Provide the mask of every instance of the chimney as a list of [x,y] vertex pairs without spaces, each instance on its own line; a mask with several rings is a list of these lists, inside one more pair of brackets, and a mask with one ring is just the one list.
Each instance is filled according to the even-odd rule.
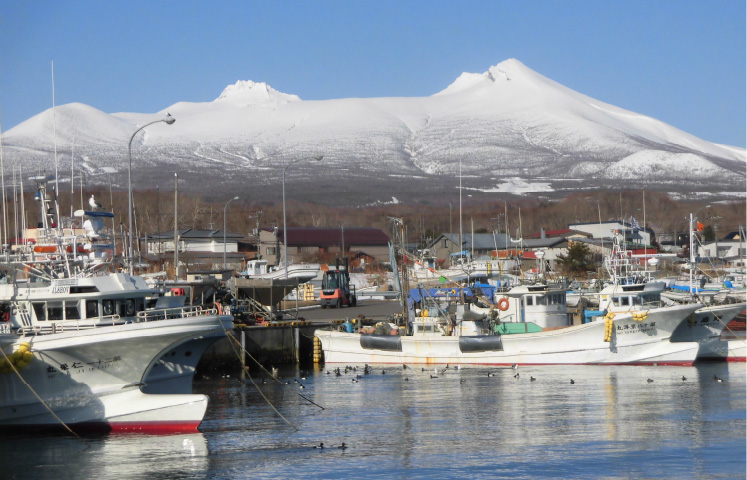
[[546,232],[544,227],[541,228],[541,233],[540,237],[541,239],[545,239],[546,237]]

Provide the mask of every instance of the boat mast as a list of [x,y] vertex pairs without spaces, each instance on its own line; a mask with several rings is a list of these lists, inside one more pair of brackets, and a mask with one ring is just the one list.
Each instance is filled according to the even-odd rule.
[[2,135],[1,112],[0,113],[0,177],[2,185],[2,218],[3,222],[2,237],[2,241],[0,245],[4,245],[9,244],[8,234],[8,230],[7,226],[8,222],[6,202],[6,189],[4,173],[4,160],[2,142]]
[[74,206],[74,157],[75,139],[73,136],[73,141],[71,151],[71,186],[70,209],[70,214],[73,218]]
[[178,270],[179,254],[178,249],[178,183],[178,175],[175,171],[174,188],[174,253],[174,264],[175,270],[174,279],[177,280],[179,279]]
[[56,120],[54,73],[54,64],[51,60],[52,86],[52,100],[53,124],[54,146],[55,181],[54,196],[55,210],[55,214],[57,218],[55,224],[55,228],[60,228],[59,215],[59,205],[58,201],[59,185],[58,163],[57,156]]
[[463,242],[462,219],[462,163],[460,157],[459,162],[459,247],[459,251],[460,257],[463,250]]
[[690,213],[689,224],[689,260],[690,264],[689,273],[689,284],[690,298],[692,298],[694,294],[693,289],[693,271],[695,264],[694,248],[693,221],[693,215],[694,214]]

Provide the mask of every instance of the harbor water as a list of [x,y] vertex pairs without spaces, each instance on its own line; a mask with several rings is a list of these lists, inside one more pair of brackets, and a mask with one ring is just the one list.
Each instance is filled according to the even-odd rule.
[[461,367],[372,366],[372,372],[364,375],[362,366],[335,374],[336,365],[319,367],[304,373],[296,369],[280,370],[281,383],[270,382],[267,376],[253,371],[257,386],[234,377],[196,379],[194,391],[210,395],[211,401],[199,433],[174,435],[119,435],[76,437],[68,435],[40,436],[3,434],[0,438],[1,478],[83,478],[192,479],[363,478],[392,479],[475,478],[704,479],[745,478],[745,363],[714,363],[687,367],[641,366],[524,366],[517,368]]

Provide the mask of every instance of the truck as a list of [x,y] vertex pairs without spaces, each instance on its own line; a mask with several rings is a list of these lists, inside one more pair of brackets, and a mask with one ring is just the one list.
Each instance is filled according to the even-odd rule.
[[341,308],[343,306],[356,306],[355,285],[350,286],[349,265],[347,257],[342,259],[336,259],[334,267],[330,265],[323,275],[322,282],[322,287],[320,295],[320,304],[322,308],[333,307]]

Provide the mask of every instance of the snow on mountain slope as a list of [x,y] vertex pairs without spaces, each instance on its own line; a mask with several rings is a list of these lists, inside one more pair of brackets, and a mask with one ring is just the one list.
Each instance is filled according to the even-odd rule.
[[87,105],[79,103],[73,103],[57,106],[54,110],[50,109],[38,114],[3,134],[3,141],[11,145],[17,142],[22,143],[28,146],[35,145],[41,148],[54,145],[55,131],[58,144],[70,144],[75,143],[79,145],[96,144],[117,144],[132,134],[132,127],[129,123]]
[[635,153],[616,162],[609,167],[597,172],[598,176],[609,179],[623,179],[630,178],[632,173],[642,180],[657,180],[673,178],[679,176],[686,177],[690,176],[704,179],[711,178],[718,178],[728,175],[728,171],[697,155],[690,153],[676,153],[661,151],[649,150]]
[[[122,171],[128,139],[136,129],[169,113],[178,120],[172,125],[154,124],[138,135],[136,142],[143,178],[150,183],[177,169],[203,179],[207,170],[224,188],[240,188],[244,176],[251,176],[253,183],[269,190],[276,187],[283,165],[298,158],[324,154],[324,167],[297,166],[311,186],[308,193],[324,185],[361,183],[361,203],[413,197],[426,190],[412,185],[452,185],[461,160],[463,173],[473,175],[474,191],[489,192],[506,177],[523,184],[522,191],[541,184],[540,192],[557,186],[564,189],[618,186],[623,179],[631,189],[638,185],[686,188],[706,178],[715,189],[743,189],[745,174],[745,149],[709,143],[654,119],[610,105],[572,90],[510,58],[480,74],[464,73],[443,90],[429,97],[389,98],[353,98],[303,102],[298,96],[279,92],[263,82],[241,81],[229,86],[212,102],[178,102],[154,114],[128,113],[107,114],[78,103],[56,107],[58,149],[67,150],[75,137],[76,154],[88,156],[92,183],[103,172]],[[51,108],[3,134],[6,157],[39,166],[54,143]]]

